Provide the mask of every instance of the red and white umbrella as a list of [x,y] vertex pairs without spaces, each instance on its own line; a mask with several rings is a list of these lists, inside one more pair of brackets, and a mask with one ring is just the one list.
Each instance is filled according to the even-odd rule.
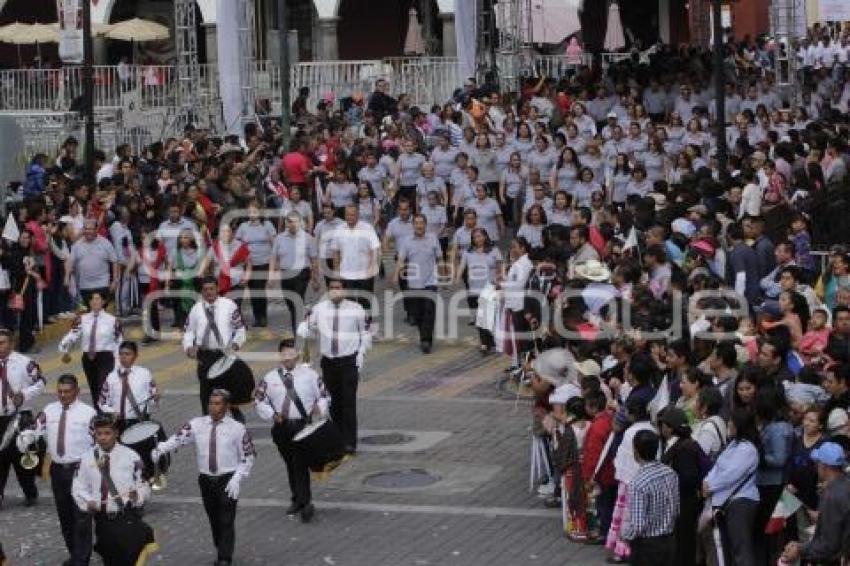
[[612,1],[609,7],[606,32],[603,44],[604,49],[609,52],[613,51],[617,51],[626,47],[626,45],[621,17],[619,7],[616,1]]

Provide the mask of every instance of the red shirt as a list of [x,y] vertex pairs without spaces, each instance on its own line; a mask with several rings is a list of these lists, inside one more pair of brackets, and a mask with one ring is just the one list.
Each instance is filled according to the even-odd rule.
[[308,157],[302,153],[298,152],[289,152],[282,157],[281,162],[281,168],[287,183],[292,184],[305,185],[307,182],[307,174],[312,168],[312,164]]
[[[612,414],[607,410],[603,410],[595,416],[590,425],[586,434],[583,448],[582,469],[582,479],[586,482],[591,480],[608,438],[612,431]],[[609,449],[606,460],[595,477],[595,481],[602,486],[612,486],[615,482],[613,459],[614,451]]]

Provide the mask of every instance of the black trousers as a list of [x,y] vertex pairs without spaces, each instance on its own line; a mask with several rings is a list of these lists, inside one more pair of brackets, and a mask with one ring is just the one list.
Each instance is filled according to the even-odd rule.
[[516,311],[510,310],[510,314],[514,332],[517,351],[517,356],[521,365],[523,361],[522,357],[533,345],[531,341],[527,336],[531,329],[525,317],[525,310]]
[[672,534],[663,536],[642,538],[635,539],[630,542],[631,546],[630,564],[634,566],[675,566],[675,540]]
[[[10,469],[14,469],[17,480],[26,498],[38,498],[38,492],[35,481],[36,475],[36,469],[30,470],[24,469],[20,464],[20,459],[22,454],[17,448],[14,438],[4,450],[0,451],[0,500],[2,500]],[[0,437],[2,437],[14,417],[8,416],[4,416],[0,418]]]
[[[284,303],[289,313],[291,324],[291,328],[294,332],[299,322],[304,318],[304,301],[311,274],[311,270],[308,267],[296,274],[282,279],[280,285],[282,290],[285,294],[284,299]],[[297,301],[292,297],[285,295],[290,294],[295,295],[301,299]]]
[[353,291],[357,293],[348,298],[355,301],[366,311],[367,319],[371,317],[371,296],[374,292],[374,277],[363,279],[348,279],[344,280],[344,286],[347,291]]
[[85,566],[89,564],[92,551],[92,519],[89,514],[79,509],[71,493],[72,483],[78,466],[52,463],[50,468],[51,486],[58,515],[63,539],[71,557],[71,565],[76,566]]
[[82,354],[82,365],[88,384],[90,392],[92,397],[93,407],[97,409],[100,392],[102,386],[110,372],[114,369],[115,363],[115,358],[113,352],[98,351],[93,360],[89,358],[88,353]]
[[289,420],[274,425],[271,431],[272,438],[285,464],[286,468],[292,503],[298,506],[303,507],[311,502],[310,472],[301,451],[292,439],[306,424],[303,419],[296,420]]
[[736,566],[748,566],[756,564],[756,555],[753,526],[755,522],[758,506],[758,502],[748,499],[738,498],[729,503],[720,525],[722,545],[725,558],[724,563]]
[[217,560],[232,561],[235,542],[235,520],[237,505],[237,501],[230,498],[225,492],[225,488],[233,474],[229,473],[219,476],[199,475],[198,480],[204,507],[210,524],[214,544],[217,550]]
[[344,357],[336,358],[321,357],[322,378],[331,398],[330,413],[341,434],[347,450],[352,451],[356,449],[357,441],[357,390],[359,383],[359,373],[356,364],[356,354]]
[[[217,360],[223,356],[222,351],[218,350],[199,349],[197,353],[197,375],[199,383],[199,394],[202,414],[207,416],[209,399],[213,390],[221,386],[220,382],[222,378],[215,380],[211,380],[207,378],[210,368]],[[232,417],[236,420],[243,423],[245,422],[244,416],[240,409],[235,405],[231,405],[230,409]]]
[[410,297],[411,315],[415,323],[419,330],[420,342],[429,344],[433,344],[433,333],[435,322],[436,306],[435,302],[436,296],[436,287],[427,287],[423,289],[412,290],[414,294]]
[[250,299],[255,327],[257,325],[264,326],[267,322],[267,297],[265,292],[266,284],[268,280],[268,264],[252,265],[252,269],[251,277],[247,284],[250,291]]

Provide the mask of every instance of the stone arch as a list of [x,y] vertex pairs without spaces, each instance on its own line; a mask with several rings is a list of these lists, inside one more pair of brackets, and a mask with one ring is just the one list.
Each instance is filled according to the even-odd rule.
[[[93,23],[104,24],[109,23],[111,14],[115,5],[120,0],[101,0],[96,3],[92,2],[91,13]],[[196,0],[202,16],[202,23],[207,24],[212,24],[216,22],[216,0]]]

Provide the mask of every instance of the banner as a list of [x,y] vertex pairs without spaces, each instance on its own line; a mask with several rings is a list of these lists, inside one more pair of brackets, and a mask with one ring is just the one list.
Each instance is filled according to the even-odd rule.
[[240,9],[241,2],[230,0],[218,0],[217,7],[217,44],[220,95],[222,100],[225,128],[228,134],[243,135],[242,122],[242,93],[241,66],[242,50],[239,35],[239,24],[241,20]]
[[82,2],[87,0],[57,0],[57,11],[60,30],[59,35],[59,56],[64,63],[79,64],[83,63],[84,53],[83,26],[83,13]]
[[823,22],[839,22],[850,21],[850,3],[846,0],[820,0],[820,20]]
[[461,75],[464,79],[476,76],[477,65],[476,61],[477,39],[477,3],[467,0],[455,0],[455,21],[456,43]]

